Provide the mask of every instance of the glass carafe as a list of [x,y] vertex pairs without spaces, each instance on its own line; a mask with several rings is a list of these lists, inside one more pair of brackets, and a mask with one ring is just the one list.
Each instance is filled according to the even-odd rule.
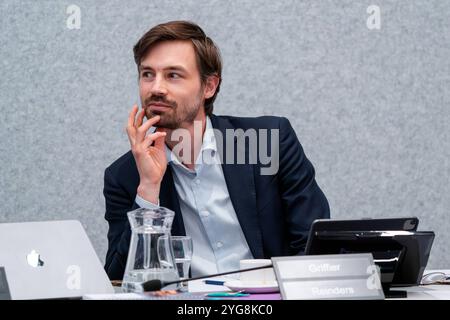
[[[164,282],[179,280],[171,243],[170,232],[175,213],[167,208],[160,207],[156,209],[150,209],[140,208],[127,213],[132,232],[129,251],[122,286],[123,291],[128,292],[142,292],[142,283],[149,280],[158,279]],[[178,285],[172,285],[163,289],[176,289]]]

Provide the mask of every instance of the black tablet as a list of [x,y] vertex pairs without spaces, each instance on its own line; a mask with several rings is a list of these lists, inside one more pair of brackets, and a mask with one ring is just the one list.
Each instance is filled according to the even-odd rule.
[[323,219],[318,219],[313,222],[309,234],[305,251],[305,254],[314,254],[311,249],[315,247],[313,242],[317,239],[313,236],[321,231],[395,231],[416,231],[420,220],[416,217],[404,217],[402,218],[388,218],[366,219],[341,220]]

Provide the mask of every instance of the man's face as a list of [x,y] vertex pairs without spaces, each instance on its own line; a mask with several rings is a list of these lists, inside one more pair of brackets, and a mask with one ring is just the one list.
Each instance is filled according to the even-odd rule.
[[161,119],[156,125],[158,127],[174,129],[190,124],[201,115],[205,113],[203,107],[205,98],[196,61],[196,56],[192,43],[188,41],[180,41],[166,41],[158,43],[152,47],[146,56],[141,62],[139,73],[139,79],[140,97],[142,105],[145,110],[146,117],[150,118],[156,115],[160,115]]

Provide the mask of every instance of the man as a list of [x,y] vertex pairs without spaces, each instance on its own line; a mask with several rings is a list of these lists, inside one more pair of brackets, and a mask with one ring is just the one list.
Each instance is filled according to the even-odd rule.
[[[109,224],[108,240],[109,244],[105,268],[111,279],[123,279],[131,234],[127,213],[140,207],[152,208],[160,206],[173,210],[175,214],[171,235],[189,235],[193,238],[194,252],[191,267],[191,275],[203,275],[238,269],[240,259],[258,258],[302,254],[311,224],[317,218],[329,218],[328,202],[316,182],[314,168],[305,155],[288,119],[277,117],[242,118],[213,115],[213,103],[220,89],[222,64],[218,48],[199,26],[186,21],[173,21],[153,27],[134,46],[134,55],[139,73],[139,86],[142,109],[138,114],[138,107],[134,106],[128,119],[127,132],[132,150],[121,157],[105,170],[104,193],[106,204],[105,217]],[[267,157],[268,149],[272,153]]]

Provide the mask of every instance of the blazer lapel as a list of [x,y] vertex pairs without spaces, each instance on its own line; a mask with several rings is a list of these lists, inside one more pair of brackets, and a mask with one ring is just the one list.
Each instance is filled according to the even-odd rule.
[[160,198],[160,205],[174,211],[175,215],[172,225],[171,234],[175,236],[176,235],[186,235],[178,197],[173,180],[172,169],[169,163],[165,174],[161,183]]
[[[222,137],[216,135],[217,148],[221,158],[223,171],[230,198],[240,224],[254,258],[264,258],[262,236],[257,214],[255,185],[254,178],[254,170],[252,164],[237,164],[235,160],[232,164],[225,164],[227,140],[226,129],[235,129],[229,120],[212,115],[210,117],[213,127],[222,133]],[[235,156],[240,152],[246,152],[246,159],[248,159],[248,147],[243,150],[237,150],[237,145],[245,145],[236,143],[243,137],[236,137],[230,142],[234,148]]]

